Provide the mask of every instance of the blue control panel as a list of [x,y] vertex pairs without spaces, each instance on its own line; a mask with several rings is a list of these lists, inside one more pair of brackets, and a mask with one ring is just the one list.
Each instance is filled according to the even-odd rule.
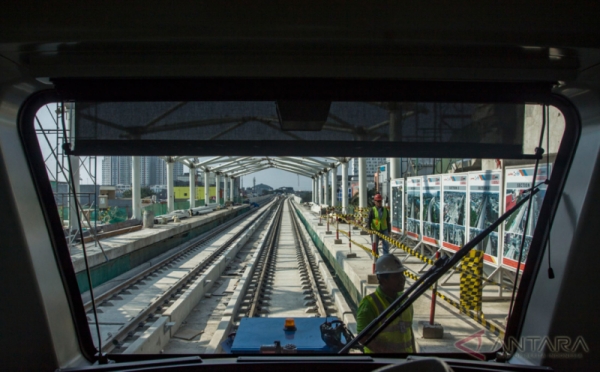
[[[266,345],[273,345],[275,341],[279,341],[282,348],[289,344],[294,345],[298,353],[330,353],[334,352],[325,343],[321,337],[320,326],[325,322],[325,318],[294,318],[296,329],[295,331],[285,331],[284,328],[286,318],[266,318],[259,317],[255,318],[242,318],[233,342],[231,346],[231,353],[260,353],[261,346]],[[328,317],[327,321],[338,320],[334,317]]]

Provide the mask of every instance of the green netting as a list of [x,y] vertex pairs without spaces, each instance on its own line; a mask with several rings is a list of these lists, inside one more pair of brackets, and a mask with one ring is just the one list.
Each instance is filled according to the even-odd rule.
[[101,219],[101,217],[102,211],[98,210],[93,210],[91,211],[90,212],[90,222],[96,221],[100,221]]
[[189,209],[190,204],[188,199],[185,201],[176,201],[174,204],[174,210],[184,210]]
[[[106,210],[90,211],[90,221],[97,221],[103,223],[115,223],[124,221],[128,219],[128,209],[120,207],[111,207]],[[153,212],[155,216],[163,215],[168,213],[168,207],[166,203],[159,203],[146,206],[142,209]],[[68,206],[57,205],[60,219],[64,221],[69,219],[69,210]],[[175,210],[184,210],[189,209],[189,200],[183,201],[176,201],[174,207]],[[195,200],[195,207],[205,206],[205,202],[204,199]],[[241,202],[241,197],[235,198],[236,202]],[[224,204],[224,199],[221,199],[221,204]],[[88,208],[84,206],[84,210]]]
[[103,223],[108,223],[110,224],[115,223],[122,222],[128,219],[127,208],[111,207],[106,210],[100,212],[99,215],[100,219],[99,220]]
[[[114,223],[124,221],[127,217],[128,213],[127,208],[123,208],[113,207],[107,210],[97,210],[93,209],[89,206],[83,206],[82,208],[86,211],[86,215],[88,211],[89,213],[88,217],[91,223],[95,221],[106,223]],[[69,208],[64,206],[58,206],[59,218],[63,221],[69,220]]]
[[149,211],[149,212],[153,212],[154,216],[162,215],[167,213],[167,204],[152,204],[150,205],[145,207],[142,209]]

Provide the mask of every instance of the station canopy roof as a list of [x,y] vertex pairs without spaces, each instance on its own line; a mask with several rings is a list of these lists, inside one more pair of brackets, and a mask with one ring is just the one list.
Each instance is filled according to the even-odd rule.
[[306,177],[313,177],[338,165],[349,160],[351,158],[319,157],[276,157],[264,156],[260,157],[244,156],[220,156],[208,158],[201,158],[190,156],[178,156],[176,157],[162,157],[166,160],[176,161],[184,164],[189,168],[196,168],[230,177],[240,177],[261,171],[270,168],[274,168],[286,171]]

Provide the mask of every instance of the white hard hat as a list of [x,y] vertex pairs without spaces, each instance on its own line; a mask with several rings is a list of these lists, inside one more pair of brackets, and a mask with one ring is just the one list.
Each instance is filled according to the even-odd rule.
[[385,274],[400,273],[406,271],[406,269],[397,257],[391,254],[386,254],[379,257],[376,263],[376,274]]

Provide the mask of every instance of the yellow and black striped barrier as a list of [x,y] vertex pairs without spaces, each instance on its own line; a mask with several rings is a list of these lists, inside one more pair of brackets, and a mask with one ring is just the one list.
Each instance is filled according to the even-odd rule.
[[[484,315],[480,312],[481,316],[475,313],[470,309],[466,307],[461,305],[452,299],[437,291],[436,294],[437,296],[455,308],[461,313],[469,317],[484,327],[491,332],[500,337],[504,337],[504,332],[501,328],[485,319]],[[411,272],[405,270],[404,275],[409,278],[416,281],[420,278]]]
[[[376,258],[380,257],[379,256],[376,252],[373,252],[371,248],[368,248],[361,244],[356,242],[351,239],[349,240],[354,244],[358,246]],[[341,215],[337,217],[339,218],[346,222],[347,224],[355,226],[361,228],[359,229],[365,230],[362,226],[351,221],[346,217],[349,215]],[[340,230],[339,229],[340,232],[348,237],[349,234],[344,231]]]
[[[500,337],[504,337],[504,331],[496,325],[486,320],[481,312],[481,302],[479,302],[479,315],[473,312],[469,307],[463,306],[438,291],[437,290],[436,295],[443,300],[455,308],[461,313],[469,317],[484,327],[489,331]],[[396,240],[382,234],[376,231],[367,230],[361,225],[348,220],[347,216],[337,216],[346,222],[372,234],[377,234],[380,238],[384,239],[389,243],[416,257],[426,263],[433,265],[434,261],[426,256],[415,251]],[[492,284],[501,285],[491,280],[481,277],[482,272],[470,272],[471,266],[468,264],[456,270],[466,275],[464,281],[468,281],[467,277],[470,277],[483,280]],[[404,271],[405,276],[415,281],[420,278],[412,272]],[[358,243],[351,241],[355,244],[370,254],[373,254],[372,250]],[[465,294],[465,299],[467,303],[470,301],[469,294]],[[465,284],[473,289],[477,288],[475,284]],[[475,262],[476,258],[468,258],[466,259]],[[348,236],[347,232],[339,231]],[[479,253],[473,253],[475,256]],[[475,280],[477,282],[481,283],[481,281]],[[471,307],[477,308],[477,305]],[[481,255],[481,260],[484,258]],[[473,283],[471,280],[469,283]]]
[[[486,320],[481,312],[481,299],[477,305],[472,302],[476,297],[471,293],[467,293],[460,299],[464,298],[469,307],[460,304],[444,295],[438,291],[436,295],[447,303],[456,308],[459,312],[468,316],[491,332],[501,337],[504,337],[504,331],[499,327]],[[467,260],[473,261],[466,265],[460,265],[463,267],[454,269],[465,275],[465,284],[468,288],[468,292],[473,292],[481,290],[481,280],[491,284],[500,285],[500,284],[488,279],[482,277],[482,269],[471,272],[472,266],[468,264],[476,262],[476,258],[467,256]],[[398,241],[382,234],[376,231],[366,229],[361,225],[347,219],[347,216],[338,216],[347,223],[356,226],[360,229],[372,234],[377,234],[380,238],[385,240],[389,243],[416,257],[425,263],[433,265],[434,261],[428,257],[419,253]],[[405,276],[415,281],[420,278],[411,272],[405,271]],[[362,245],[352,241],[356,245],[363,249],[372,255],[372,250]],[[471,310],[470,307],[479,308],[479,315]],[[478,290],[475,281],[479,283],[479,288]],[[471,253],[477,256],[478,253]],[[342,232],[347,236],[347,232]],[[473,252],[482,252],[480,251],[470,251]],[[461,275],[461,277],[461,283],[463,280]]]
[[384,235],[377,231],[372,231],[367,230],[369,233],[378,235],[382,239],[393,245],[414,256],[422,261],[431,265],[433,265],[434,261],[428,257],[412,249],[396,240]]
[[[355,245],[361,248],[371,255],[372,257],[374,253],[373,254],[372,249],[368,248],[361,244],[351,239],[349,240]],[[344,231],[340,230],[338,231],[348,237],[348,233]],[[378,258],[378,256],[375,252],[375,258]]]
[[[463,272],[460,279],[460,305],[466,308],[477,312],[481,312],[482,296],[482,281],[478,278],[483,275],[483,251],[472,249],[461,261],[461,268]],[[467,271],[467,270],[474,273],[476,275],[471,275],[463,271]]]
[[[431,265],[435,264],[433,260],[426,256],[421,254],[398,241],[382,234],[376,231],[370,231],[363,228],[363,230],[367,231],[372,234],[377,234],[381,238],[385,240],[389,243],[419,259],[423,262]],[[471,271],[468,268],[463,267],[459,268],[455,268],[454,270],[462,274],[466,274],[492,285],[501,286],[505,289],[511,290],[512,288],[509,287],[496,282],[490,279],[482,277],[482,271],[481,274]]]
[[483,313],[479,313],[482,315],[478,315],[469,309],[465,307],[461,306],[453,300],[447,297],[439,292],[437,292],[438,297],[439,297],[457,309],[463,314],[468,316],[491,332],[502,338],[504,337],[504,330],[488,321],[484,317]]

